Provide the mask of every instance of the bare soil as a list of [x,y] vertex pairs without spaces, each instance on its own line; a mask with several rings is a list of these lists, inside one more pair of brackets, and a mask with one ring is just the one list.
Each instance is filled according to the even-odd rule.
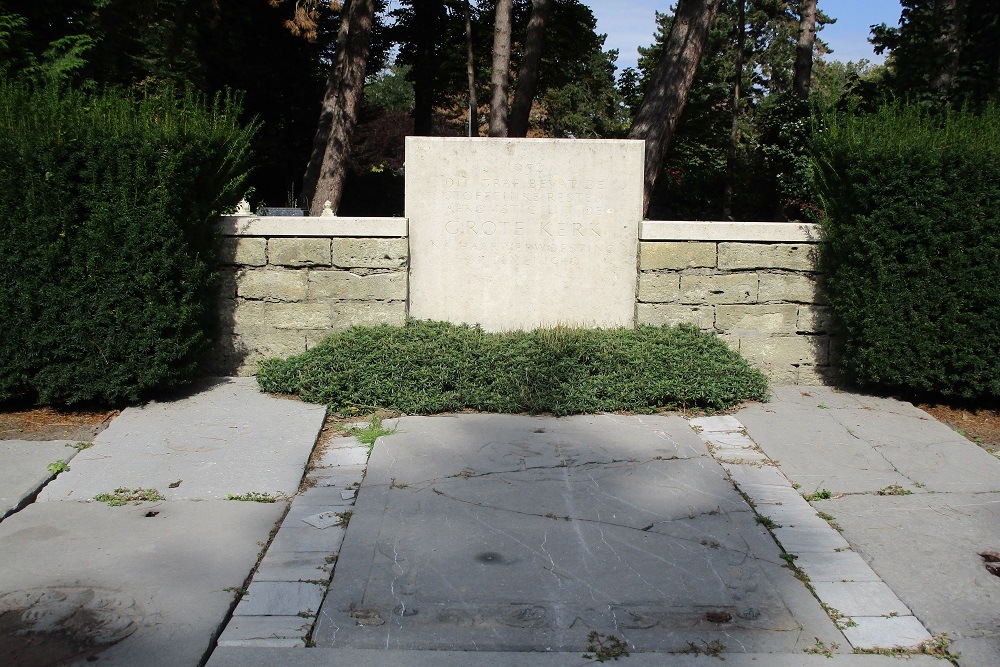
[[0,440],[22,440],[33,441],[56,440],[71,440],[83,442],[90,442],[109,425],[112,419],[119,414],[118,410],[94,410],[75,411],[61,410],[49,407],[32,408],[5,407],[0,404]]

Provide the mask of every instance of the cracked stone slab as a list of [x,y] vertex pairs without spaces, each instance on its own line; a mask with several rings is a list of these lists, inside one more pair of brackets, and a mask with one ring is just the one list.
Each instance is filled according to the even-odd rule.
[[76,442],[67,440],[45,441],[0,440],[0,519],[5,517],[31,498],[55,475],[48,470],[48,465],[60,460],[68,463],[78,452],[73,446]]
[[740,432],[744,428],[738,419],[730,415],[723,415],[698,418],[689,420],[690,424],[703,433],[725,433]]
[[855,625],[843,629],[844,634],[854,647],[859,649],[890,648],[898,647],[912,648],[932,638],[919,620],[912,616],[905,616],[885,617],[851,617]]
[[321,552],[325,554],[332,554],[339,549],[344,537],[345,529],[341,526],[331,527],[323,530],[301,523],[297,525],[291,525],[283,524],[268,548],[268,553],[292,553]]
[[1000,664],[1000,623],[997,602],[1000,597],[1000,578],[988,573],[977,553],[985,548],[1000,548],[1000,494],[944,493],[901,496],[850,496],[822,503],[842,527],[842,533],[900,599],[925,625],[932,635],[947,633],[955,642],[951,650],[963,654],[962,665]]
[[283,617],[303,615],[313,616],[319,608],[323,598],[324,587],[314,582],[282,582],[254,581],[249,587],[246,594],[235,609],[234,616],[276,616]]
[[812,585],[817,595],[822,601],[846,616],[880,616],[892,614],[901,615],[911,615],[910,611],[884,582],[825,582],[815,581]]
[[303,646],[303,642],[312,626],[312,619],[295,616],[234,616],[218,640],[218,646],[273,645],[263,643],[275,640],[285,640],[292,639],[298,641],[285,645],[298,646]]
[[[301,507],[308,506],[324,508],[331,507],[338,507],[342,511],[349,509],[354,505],[354,499],[344,499],[341,494],[342,490],[337,487],[327,487],[318,485],[312,488],[309,488],[295,496],[293,503],[293,507]],[[315,513],[315,510],[309,513]]]
[[[844,640],[812,596],[783,564],[778,548],[683,418],[588,417],[564,419],[482,415],[464,415],[428,418],[402,417],[399,433],[384,438],[375,447],[331,585],[313,635],[318,646],[404,648],[442,650],[576,650],[591,630],[619,631],[641,650],[679,650],[698,639],[738,642],[744,649],[799,652],[820,637],[828,643]],[[713,610],[726,620],[716,625],[705,616]]]
[[121,628],[124,634],[117,643],[92,649],[98,664],[125,667],[148,665],[187,667],[198,664],[209,650],[236,597],[233,589],[242,587],[257,560],[260,542],[266,540],[282,509],[270,504],[217,501],[197,502],[177,501],[112,508],[98,503],[35,503],[2,522],[0,531],[0,606],[20,594],[38,592],[53,595],[60,590],[73,589],[89,600],[100,601],[96,608],[99,626],[89,627],[88,615],[65,613],[65,631],[92,637],[103,628]]
[[[789,478],[808,490],[826,488],[835,493],[874,493],[888,486],[898,485],[915,491],[962,492],[1000,490],[1000,461],[909,403],[842,392],[817,397],[813,388],[808,388],[809,397],[803,397],[797,388],[781,388],[769,403],[749,406],[735,415],[746,427],[748,433],[770,457],[780,461],[781,468]],[[820,408],[826,399],[839,401],[835,407]]]
[[328,448],[322,455],[317,463],[318,467],[325,468],[344,466],[363,466],[367,464],[368,458],[368,449],[365,445],[360,447],[350,447]]
[[292,495],[297,491],[303,471],[325,417],[325,407],[261,394],[253,378],[221,378],[184,398],[125,409],[94,441],[94,446],[77,455],[70,470],[49,483],[38,498],[42,500],[87,500],[120,487],[156,489],[169,500],[202,500],[225,499],[227,495],[251,492]]
[[834,582],[846,581],[863,582],[877,582],[882,581],[878,576],[859,554],[852,551],[831,552],[817,551],[799,553],[795,564],[806,573],[811,581]]
[[275,552],[269,551],[264,557],[254,574],[253,581],[305,581],[328,580],[332,569],[332,564],[327,562],[327,558],[332,557],[336,554],[319,554],[315,552]]

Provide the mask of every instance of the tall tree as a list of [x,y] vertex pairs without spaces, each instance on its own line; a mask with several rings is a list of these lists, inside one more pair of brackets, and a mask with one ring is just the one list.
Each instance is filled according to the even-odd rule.
[[512,0],[498,0],[496,4],[491,81],[492,94],[491,99],[489,123],[489,134],[493,137],[503,137],[508,135],[508,104],[510,68]]
[[721,0],[679,0],[671,30],[665,45],[663,57],[656,69],[642,104],[633,122],[629,138],[645,140],[645,159],[643,215],[647,212],[653,187],[663,164],[665,155],[687,99],[709,31],[712,26]]
[[799,11],[800,15],[799,32],[797,43],[794,76],[794,90],[796,95],[803,100],[808,98],[811,84],[813,56],[816,31],[817,0],[801,0]]
[[374,11],[374,0],[345,0],[341,10],[341,21],[333,64],[327,82],[311,155],[303,180],[301,200],[309,203],[311,214],[318,215],[323,211],[325,201],[329,199],[335,212],[343,193],[352,132],[357,120],[358,105],[362,98]]
[[472,20],[470,4],[470,0],[464,0],[465,37],[466,41],[466,70],[468,85],[468,136],[479,136],[478,103],[476,86],[474,40],[472,30]]
[[532,11],[528,25],[524,51],[519,70],[514,100],[509,122],[509,137],[525,137],[528,131],[530,111],[537,91],[540,67],[545,39],[546,26],[552,6],[552,0],[533,0]]
[[732,220],[732,212],[733,194],[735,186],[735,170],[740,144],[741,97],[743,86],[745,52],[746,42],[746,0],[737,0],[737,29],[735,63],[732,86],[731,103],[730,138],[726,162],[726,177],[723,195],[723,216]]

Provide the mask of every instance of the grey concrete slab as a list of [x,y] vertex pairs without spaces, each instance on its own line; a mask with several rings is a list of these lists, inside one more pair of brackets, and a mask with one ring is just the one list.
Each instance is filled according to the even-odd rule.
[[332,569],[332,563],[326,561],[334,554],[318,554],[314,552],[276,552],[268,550],[253,577],[253,581],[305,581],[328,580]]
[[804,388],[784,387],[775,390],[771,403],[748,406],[735,415],[746,427],[748,433],[772,459],[780,460],[782,470],[807,493],[824,487],[835,493],[874,493],[894,484],[917,493],[924,491],[955,492],[1000,490],[1000,461],[917,408],[906,402],[812,387]]
[[[583,659],[584,649],[562,652],[417,651],[374,649],[280,649],[236,647],[219,647],[212,655],[206,667],[328,667],[332,665],[363,665],[367,667],[493,667],[578,667],[593,666],[596,661]],[[862,655],[835,653],[830,657],[799,652],[787,654],[767,653],[740,653],[727,651],[721,654],[725,662],[702,655],[634,652],[617,662],[605,662],[626,667],[792,667],[901,667],[941,667],[941,662],[928,655],[908,656],[903,664],[898,657],[875,655]]]
[[864,649],[883,647],[894,647],[913,648],[932,638],[917,618],[911,616],[877,617],[852,617],[853,624],[844,629],[844,634],[855,648]]
[[336,526],[321,530],[303,523],[301,528],[297,525],[288,526],[283,524],[268,548],[268,553],[293,553],[320,552],[324,554],[332,554],[338,551],[343,540],[345,529],[341,526]]
[[68,463],[78,452],[73,446],[76,441],[42,441],[0,440],[0,519],[2,519],[33,497],[53,476],[47,465],[61,460]]
[[244,646],[250,644],[259,646],[268,641],[282,639],[296,639],[289,644],[294,647],[304,647],[304,640],[312,626],[312,619],[294,616],[234,616],[219,638],[217,645],[221,647],[230,646]]
[[811,583],[817,595],[822,601],[846,616],[910,615],[910,611],[884,582],[823,582],[817,581]]
[[300,492],[295,498],[293,504],[296,506],[310,506],[323,508],[332,507],[339,507],[346,510],[351,508],[355,503],[354,499],[344,499],[341,495],[341,489],[338,487],[324,487],[318,485]]
[[[35,503],[1,523],[0,531],[0,613],[31,608],[22,616],[34,630],[46,629],[33,650],[44,649],[52,637],[73,633],[98,643],[79,656],[81,661],[92,655],[98,658],[94,664],[127,666],[146,665],[189,667],[198,663],[208,651],[235,598],[234,590],[242,587],[256,561],[260,547],[280,515],[281,507],[252,503],[178,501],[111,508],[97,503]],[[29,653],[22,662],[32,664]],[[5,622],[18,617],[8,613]]]
[[[690,641],[718,639],[751,650],[801,652],[819,637],[828,643],[844,641],[815,599],[784,565],[774,543],[719,467],[707,454],[695,434],[682,419],[613,418],[562,419],[480,415],[400,419],[400,432],[382,439],[374,449],[331,585],[313,636],[318,645],[352,648],[392,648],[559,651],[580,646],[590,631],[619,632],[640,650],[683,650]],[[726,620],[716,625],[705,616],[714,610]]]
[[276,582],[254,581],[249,587],[245,596],[241,599],[234,612],[234,616],[274,616],[285,617],[302,615],[303,617],[315,614],[323,600],[324,587],[317,582]]
[[309,478],[315,486],[321,487],[323,486],[344,489],[360,483],[364,476],[365,465],[356,465],[354,466],[343,466],[327,468],[316,468],[309,472]]
[[358,447],[348,447],[328,448],[320,458],[317,464],[320,467],[359,466],[363,466],[367,463],[368,455],[368,449],[365,445]]
[[1000,578],[988,573],[977,553],[987,548],[1000,549],[1000,494],[922,494],[906,496],[850,496],[824,503],[825,510],[834,516],[846,538],[934,636],[946,631],[955,640],[954,650],[963,655],[962,665],[1000,665]]
[[221,499],[232,493],[262,492],[291,495],[297,491],[304,468],[325,416],[325,407],[261,394],[252,378],[223,378],[201,391],[175,401],[151,403],[143,407],[126,409],[94,440],[94,446],[77,456],[71,470],[47,485],[39,500],[84,500],[119,487],[155,488],[169,500],[190,499]]
[[799,554],[794,564],[804,571],[811,581],[834,582],[877,582],[881,580],[878,576],[858,553],[851,551],[830,552],[824,551],[807,551]]

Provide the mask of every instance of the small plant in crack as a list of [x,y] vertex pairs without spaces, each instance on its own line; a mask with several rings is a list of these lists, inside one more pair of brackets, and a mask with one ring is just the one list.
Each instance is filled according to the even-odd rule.
[[833,493],[828,489],[817,486],[813,493],[809,494],[802,494],[806,501],[810,501],[827,500],[833,498]]
[[390,489],[401,489],[408,488],[409,484],[402,482],[397,482],[395,477],[392,477],[390,481]]
[[243,587],[230,586],[228,587],[224,587],[221,591],[227,592],[231,592],[236,594],[242,597],[248,595],[248,589]]
[[596,631],[591,631],[587,638],[588,644],[585,650],[589,653],[584,653],[582,657],[589,660],[595,660],[601,663],[611,660],[617,661],[620,657],[628,657],[630,654],[624,641],[613,635],[605,635]]
[[353,511],[349,510],[345,510],[347,511],[335,513],[340,520],[340,525],[346,528],[348,525],[353,515]]
[[911,495],[912,491],[897,484],[893,484],[880,489],[877,493],[877,495],[884,496],[894,496]]
[[47,465],[47,468],[50,473],[56,476],[63,472],[71,470],[66,461],[62,460],[58,460]]
[[857,623],[837,609],[821,601],[821,606],[833,622],[838,629],[843,630],[852,627],[857,627]]
[[841,647],[838,643],[832,642],[829,646],[817,637],[815,645],[810,647],[802,648],[804,653],[816,655],[822,655],[828,658],[833,658],[833,652]]
[[688,642],[687,647],[679,652],[683,654],[705,655],[711,657],[715,657],[724,660],[721,656],[725,649],[725,646],[717,639],[710,642],[701,641],[704,647],[694,642]]
[[772,529],[781,528],[782,526],[774,521],[771,517],[763,515],[758,515],[754,518],[756,522],[761,525],[768,529]]
[[280,498],[266,492],[249,492],[242,494],[227,494],[227,500],[249,502],[253,502],[269,504],[277,502]]
[[93,442],[83,442],[81,441],[67,446],[69,446],[75,449],[79,452],[87,449],[93,446]]
[[134,505],[139,505],[144,502],[152,502],[165,500],[165,497],[157,490],[153,488],[147,489],[139,488],[133,489],[121,487],[110,493],[104,493],[94,496],[94,501],[105,503],[112,507],[123,506],[130,503]]
[[796,559],[797,561],[798,556],[794,554],[785,553],[780,555],[781,559],[786,561],[789,564],[793,564]]
[[367,446],[369,456],[370,455],[378,438],[385,435],[390,435],[396,432],[396,428],[389,430],[383,428],[382,419],[379,415],[375,414],[369,418],[369,424],[363,428],[353,427],[348,430],[349,435],[354,436],[358,441]]
[[822,519],[828,522],[829,525],[834,529],[838,531],[842,530],[841,526],[836,522],[835,517],[827,513],[823,512],[817,512],[817,516]]

